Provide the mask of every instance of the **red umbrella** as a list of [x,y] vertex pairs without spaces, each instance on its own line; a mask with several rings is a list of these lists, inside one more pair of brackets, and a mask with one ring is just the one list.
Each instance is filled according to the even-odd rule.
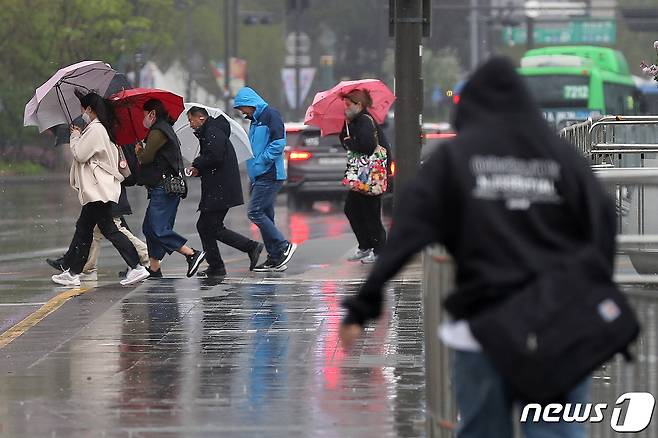
[[317,93],[311,105],[307,110],[304,121],[305,124],[320,127],[322,136],[340,132],[345,123],[344,106],[342,95],[357,89],[369,91],[374,105],[366,109],[380,125],[385,119],[387,112],[396,98],[390,89],[382,81],[375,79],[366,79],[353,81],[343,81],[329,90]]
[[184,105],[182,97],[168,91],[158,89],[136,88],[135,89],[123,90],[111,96],[109,100],[113,103],[118,120],[119,126],[115,134],[117,144],[132,144],[142,140],[146,137],[148,131],[143,125],[144,113],[143,106],[148,100],[157,99],[161,101],[172,120],[176,120],[184,110]]

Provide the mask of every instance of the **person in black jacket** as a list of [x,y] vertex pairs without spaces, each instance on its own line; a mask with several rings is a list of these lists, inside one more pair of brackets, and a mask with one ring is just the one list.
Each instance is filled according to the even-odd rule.
[[201,199],[199,205],[200,216],[197,223],[197,227],[209,267],[197,275],[205,277],[226,276],[226,270],[217,243],[219,241],[248,254],[250,261],[249,269],[253,270],[264,247],[261,243],[252,240],[225,227],[224,220],[230,208],[244,203],[239,168],[235,151],[229,139],[231,127],[223,115],[213,119],[203,107],[193,107],[188,110],[188,120],[200,142],[200,155],[196,157],[188,170],[192,176],[199,176],[201,180]]
[[135,150],[140,164],[138,183],[147,187],[149,201],[142,227],[147,243],[149,253],[151,278],[162,277],[160,263],[165,255],[177,252],[185,256],[188,265],[187,276],[192,278],[205,258],[205,252],[196,250],[186,245],[187,239],[175,232],[173,228],[181,196],[165,192],[164,178],[182,174],[183,168],[179,141],[172,127],[173,123],[162,102],[156,99],[151,99],[143,104],[144,116],[143,125],[149,129],[144,147],[138,144]]
[[[360,261],[365,264],[374,263],[386,240],[386,232],[381,219],[381,195],[367,195],[350,189],[347,195],[344,207],[344,212],[357,239],[358,246],[353,254],[348,257],[349,261]],[[372,105],[372,99],[367,91],[358,89],[345,94],[343,98],[347,123],[343,128],[339,136],[342,145],[347,150],[361,153],[369,156],[373,154],[378,144],[386,149],[390,158],[390,146],[382,130],[368,113],[366,109]]]
[[[435,151],[406,190],[395,212],[389,240],[357,295],[347,299],[343,304],[347,311],[341,327],[341,338],[348,347],[361,332],[364,324],[380,316],[383,302],[383,287],[423,246],[440,242],[451,254],[456,265],[456,289],[443,304],[454,320],[441,325],[441,340],[455,352],[453,383],[461,418],[457,437],[512,437],[512,404],[517,401],[507,382],[493,365],[469,325],[469,321],[485,312],[532,280],[559,267],[571,255],[593,247],[596,254],[590,261],[609,282],[612,278],[615,235],[615,214],[613,205],[592,173],[586,160],[569,144],[557,136],[548,126],[511,62],[504,58],[493,58],[476,71],[463,90],[454,121],[458,136]],[[523,425],[525,436],[581,437],[585,434],[582,423],[527,423]],[[564,402],[587,402],[589,383],[587,379],[564,395]]]

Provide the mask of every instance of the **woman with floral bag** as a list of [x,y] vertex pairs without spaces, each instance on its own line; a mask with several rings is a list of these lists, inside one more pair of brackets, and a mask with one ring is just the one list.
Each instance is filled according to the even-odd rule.
[[345,202],[344,211],[358,242],[358,246],[355,251],[347,260],[360,262],[366,264],[374,263],[379,252],[386,240],[386,232],[381,220],[381,198],[387,187],[387,162],[389,154],[389,145],[382,131],[367,110],[373,103],[368,91],[356,89],[342,96],[345,107],[346,123],[339,137],[343,146],[348,152],[348,161],[345,176],[342,183],[350,188]]

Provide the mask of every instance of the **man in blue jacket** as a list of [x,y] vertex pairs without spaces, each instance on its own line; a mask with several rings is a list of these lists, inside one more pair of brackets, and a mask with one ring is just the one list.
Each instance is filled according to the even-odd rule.
[[234,107],[244,114],[251,122],[249,134],[254,158],[247,161],[247,169],[251,184],[251,197],[248,207],[248,217],[260,230],[268,256],[266,261],[254,268],[255,272],[268,272],[273,271],[280,272],[285,270],[296,249],[297,245],[288,241],[277,228],[274,221],[274,208],[276,197],[286,178],[286,172],[284,166],[283,152],[286,144],[284,123],[278,111],[273,108],[252,89],[244,86],[235,97]]

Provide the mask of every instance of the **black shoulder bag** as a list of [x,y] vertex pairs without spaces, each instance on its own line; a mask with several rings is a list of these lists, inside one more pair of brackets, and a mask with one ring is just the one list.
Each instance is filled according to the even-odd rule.
[[602,256],[591,247],[564,260],[562,265],[537,277],[493,307],[482,311],[468,321],[474,336],[480,343],[484,352],[522,400],[530,402],[547,402],[558,401],[589,374],[620,351],[630,360],[627,347],[639,334],[639,324],[632,308],[609,276],[601,271]]
[[[177,175],[167,175],[163,172],[163,183],[164,189],[167,194],[180,196],[182,200],[187,197],[188,189],[185,178],[183,174],[183,166],[182,155],[180,149],[180,144],[176,143],[177,151],[177,155],[178,159],[176,165],[169,163],[172,168],[176,169]],[[168,160],[166,153],[164,157]]]

